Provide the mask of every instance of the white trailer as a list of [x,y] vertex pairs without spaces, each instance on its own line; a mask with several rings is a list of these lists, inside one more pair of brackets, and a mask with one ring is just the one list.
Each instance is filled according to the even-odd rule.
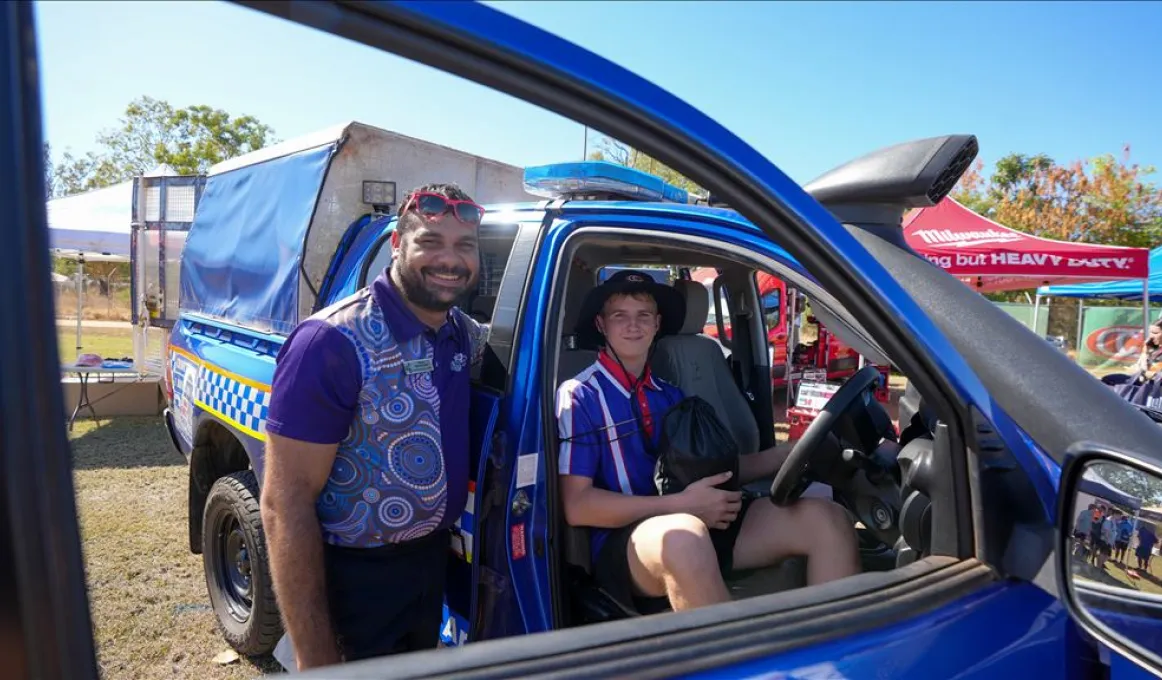
[[396,208],[408,190],[427,183],[448,182],[457,184],[478,202],[485,204],[508,203],[541,200],[523,190],[523,168],[357,122],[348,122],[252,152],[212,166],[209,177],[316,148],[335,145],[336,150],[330,161],[307,232],[302,261],[303,276],[299,283],[299,313],[306,318],[314,301],[312,290],[318,290],[338,245],[352,221],[370,211],[384,212]]

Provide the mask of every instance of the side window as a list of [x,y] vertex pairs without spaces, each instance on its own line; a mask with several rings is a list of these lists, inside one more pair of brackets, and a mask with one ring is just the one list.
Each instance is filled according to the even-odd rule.
[[804,345],[815,343],[819,337],[819,327],[816,319],[812,312],[811,301],[805,295],[800,297],[799,307],[797,311],[799,329],[798,334],[799,343]]
[[[719,314],[719,310],[727,310],[726,302],[721,293],[717,305],[714,297],[712,281],[708,281],[703,284],[708,301],[708,314],[705,323],[707,334],[712,328],[716,334],[717,322]],[[726,324],[729,324],[729,313],[724,320]]]
[[378,249],[373,252],[370,265],[364,271],[366,272],[365,279],[359,282],[359,287],[365,286],[371,280],[391,264],[392,251],[391,240],[389,237],[383,239],[379,244]]
[[[695,281],[699,282],[704,289],[708,304],[708,314],[703,326],[702,333],[718,340],[725,345],[729,345],[731,334],[729,309],[724,286],[716,284],[719,274],[714,268],[700,268],[690,271],[690,277]],[[719,319],[722,315],[722,328],[719,327]],[[717,300],[715,297],[717,290]]]
[[599,268],[597,274],[598,278],[597,283],[602,283],[620,271],[627,270],[634,270],[644,272],[652,277],[655,281],[664,285],[672,285],[675,278],[673,268],[669,266],[645,265],[619,264],[606,266]]
[[479,231],[480,241],[480,264],[477,287],[468,297],[463,309],[477,320],[483,323],[491,322],[498,295],[515,241],[516,225],[501,225],[490,224],[481,226]]
[[[727,292],[724,285],[716,285],[717,273],[712,269],[699,269],[691,273],[696,281],[701,282],[709,302],[707,317],[703,325],[702,333],[715,338],[719,338],[718,316],[722,313],[724,321],[723,328],[726,340],[724,344],[728,344],[731,335],[729,308],[727,300]],[[603,282],[620,270],[631,269],[647,272],[659,283],[672,286],[677,278],[679,267],[674,266],[617,264],[603,267],[598,270],[598,283]],[[714,296],[717,289],[718,295],[717,302]]]
[[768,330],[779,327],[781,317],[781,291],[777,290],[773,290],[762,297],[762,304],[764,321],[765,325]]
[[[708,299],[708,312],[701,332],[719,341],[725,347],[730,348],[732,333],[728,292],[724,283],[718,280],[718,274],[713,268],[695,270],[690,273],[694,280],[700,282]],[[659,283],[672,286],[679,275],[680,266],[671,266],[619,264],[601,267],[597,272],[598,283],[603,282],[620,270],[631,269],[648,272]],[[719,316],[723,318],[719,327]],[[778,314],[777,304],[774,313]]]
[[[486,224],[480,227],[479,234],[480,267],[477,288],[468,294],[460,307],[479,321],[486,323],[491,320],[497,297],[515,240],[516,225]],[[391,264],[392,250],[390,238],[384,238],[372,254],[370,266],[365,270],[369,279],[372,272],[379,272]],[[360,286],[366,285],[368,280],[362,280]]]
[[[708,328],[713,329],[713,337],[717,338],[721,344],[728,348],[732,346],[733,335],[727,289],[724,282],[717,280],[707,289],[711,299],[711,303],[708,324]],[[718,323],[721,317],[721,324]]]

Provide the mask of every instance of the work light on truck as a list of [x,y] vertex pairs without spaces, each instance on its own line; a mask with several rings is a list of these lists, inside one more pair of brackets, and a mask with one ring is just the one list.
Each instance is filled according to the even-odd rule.
[[396,183],[392,181],[374,181],[364,180],[362,186],[362,199],[363,203],[375,206],[382,206],[389,207],[395,205],[396,201]]
[[597,200],[627,200],[689,203],[688,191],[667,183],[659,177],[639,170],[604,161],[583,161],[530,167],[525,169],[524,178],[525,190],[530,194],[547,198],[563,198]]

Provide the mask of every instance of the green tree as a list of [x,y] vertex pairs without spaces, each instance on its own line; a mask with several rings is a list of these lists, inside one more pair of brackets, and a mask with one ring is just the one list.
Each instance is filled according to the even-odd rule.
[[247,115],[234,117],[222,110],[203,105],[175,108],[166,101],[144,96],[128,104],[124,115],[115,127],[101,132],[97,138],[98,150],[78,157],[66,151],[52,170],[53,195],[58,197],[114,185],[149,171],[161,163],[169,164],[178,174],[202,174],[218,162],[262,148],[275,141],[270,127]]
[[1122,492],[1136,497],[1142,500],[1145,505],[1152,506],[1162,504],[1162,479],[1138,471],[1116,463],[1095,463],[1093,467],[1094,472]]
[[1155,171],[1152,166],[1141,166],[1130,161],[1130,149],[1127,144],[1120,159],[1111,154],[1062,166],[1046,155],[1009,154],[999,160],[989,181],[983,182],[979,163],[965,174],[952,194],[953,198],[976,212],[1013,229],[1050,239],[1142,247],[1155,247],[1162,238],[1162,191],[1145,179]]
[[706,190],[668,166],[644,153],[610,137],[602,137],[596,144],[597,148],[589,154],[589,160],[602,160],[629,167],[658,176],[666,182],[695,194],[706,195]]
[[[1126,145],[1120,158],[1107,154],[1090,160],[1061,165],[1045,154],[1009,154],[998,160],[989,179],[984,180],[979,162],[963,176],[952,194],[953,198],[975,212],[1013,229],[1050,239],[1154,248],[1162,241],[1162,192],[1146,179],[1155,169],[1130,162],[1130,148]],[[1049,334],[1072,337],[1076,330],[1077,301],[1054,300],[1049,312]],[[989,299],[1016,301],[1024,292],[988,294]]]
[[999,159],[995,166],[988,191],[989,197],[994,203],[1016,200],[1017,195],[1032,188],[1037,174],[1046,172],[1055,166],[1053,159],[1044,154],[1029,156],[1017,153],[1013,153]]
[[987,190],[987,184],[981,173],[984,164],[978,160],[974,165],[964,173],[956,186],[950,194],[951,198],[978,214],[985,216],[990,216],[994,202],[989,196]]

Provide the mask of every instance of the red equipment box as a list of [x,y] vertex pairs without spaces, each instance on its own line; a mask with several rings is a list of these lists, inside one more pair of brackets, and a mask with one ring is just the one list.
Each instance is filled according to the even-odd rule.
[[[802,437],[805,431],[818,414],[827,400],[840,385],[823,382],[826,378],[825,373],[821,375],[812,375],[812,370],[802,372],[802,378],[795,387],[796,397],[795,402],[787,407],[787,420],[789,427],[789,437],[791,441],[796,441]],[[876,366],[882,377],[874,392],[874,398],[881,403],[888,403],[890,396],[889,382],[890,367]],[[818,383],[811,378],[823,378]],[[808,391],[803,391],[805,381]]]

